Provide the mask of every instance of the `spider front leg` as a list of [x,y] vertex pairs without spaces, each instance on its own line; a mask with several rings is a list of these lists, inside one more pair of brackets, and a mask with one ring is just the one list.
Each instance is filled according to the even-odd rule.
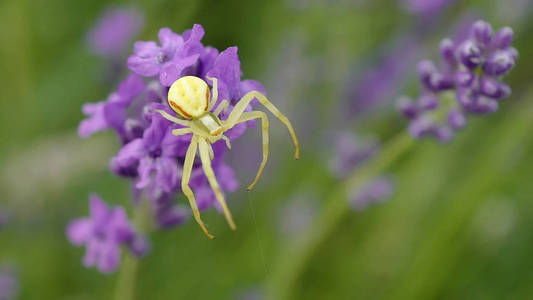
[[218,99],[218,82],[217,78],[209,77],[211,76],[206,76],[207,79],[212,81],[212,97],[210,103],[209,103],[207,111],[211,111]]
[[173,128],[172,133],[174,136],[178,136],[187,134],[192,133],[192,128],[188,127],[186,128],[182,128],[174,129]]
[[229,101],[227,100],[222,100],[220,104],[217,107],[213,113],[214,115],[218,117],[222,111],[223,111],[225,115],[229,106]]
[[247,190],[251,190],[255,185],[258,181],[263,171],[267,161],[269,153],[269,121],[265,112],[259,111],[253,111],[251,112],[244,112],[238,120],[237,124],[251,120],[261,118],[262,124],[262,137],[263,155],[261,164],[259,169],[254,180],[247,188]]
[[263,106],[264,106],[282,122],[287,128],[290,134],[294,144],[295,148],[295,159],[299,159],[299,144],[293,128],[290,122],[287,117],[280,112],[264,95],[256,91],[251,91],[242,97],[239,101],[234,107],[232,111],[224,123],[223,128],[224,131],[230,129],[236,124],[246,108],[252,100],[252,99],[257,98]]
[[174,116],[173,116],[162,110],[155,110],[158,112],[166,119],[170,121],[183,126],[189,127],[191,126],[191,122],[187,120],[180,119]]
[[193,135],[190,145],[187,151],[183,168],[183,172],[182,176],[181,187],[183,192],[189,201],[194,217],[196,221],[204,232],[210,239],[214,239],[214,236],[209,233],[205,225],[201,219],[200,214],[195,198],[194,194],[188,184],[190,179],[191,173],[198,146],[198,139],[204,140],[197,135]]
[[235,231],[236,226],[233,220],[231,213],[228,208],[223,195],[220,188],[215,176],[214,172],[211,166],[211,162],[208,151],[209,146],[207,140],[203,138],[199,138],[199,151],[203,169],[206,176],[215,194],[216,198],[222,209],[226,219],[231,229]]

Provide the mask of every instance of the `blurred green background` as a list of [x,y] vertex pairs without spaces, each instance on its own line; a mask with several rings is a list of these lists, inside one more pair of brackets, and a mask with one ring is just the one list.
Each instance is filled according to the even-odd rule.
[[[250,129],[234,146],[235,154],[229,156],[229,164],[236,167],[241,189],[227,196],[239,228],[231,233],[221,216],[212,210],[203,214],[218,239],[208,241],[192,220],[174,230],[157,232],[151,236],[152,252],[140,262],[135,299],[265,299],[277,286],[280,257],[299,242],[298,238],[325,206],[325,200],[339,185],[326,166],[333,152],[327,139],[331,132],[342,129],[361,135],[374,135],[384,142],[405,130],[406,122],[395,112],[393,99],[402,93],[417,96],[416,64],[406,70],[405,81],[381,108],[360,116],[347,116],[339,113],[352,99],[346,98],[345,87],[379,60],[378,54],[395,55],[387,46],[396,37],[418,31],[426,23],[393,0],[277,0],[267,1],[151,0],[129,2],[37,0],[0,1],[0,191],[0,208],[8,212],[8,224],[0,229],[0,262],[16,266],[20,282],[18,299],[113,299],[118,274],[104,275],[82,266],[83,249],[71,246],[64,235],[65,225],[73,218],[87,215],[88,193],[97,191],[107,202],[129,204],[128,182],[111,174],[106,165],[119,146],[111,131],[83,140],[75,135],[83,103],[104,100],[118,82],[108,79],[109,61],[89,52],[85,36],[105,9],[112,5],[132,4],[145,14],[145,25],[137,40],[155,40],[159,27],[169,27],[179,33],[198,22],[206,28],[204,43],[222,49],[237,44],[244,76],[263,82],[272,100],[291,118],[302,141],[302,159],[293,162],[291,144],[282,126],[273,120],[272,144],[273,153],[264,176],[253,192],[245,193],[244,186],[256,171],[256,161],[250,166],[238,164],[239,153],[256,153],[259,162],[259,132]],[[309,258],[291,287],[289,299],[533,299],[533,190],[532,179],[533,135],[533,90],[530,86],[533,63],[527,55],[533,51],[533,21],[529,1],[466,0],[453,2],[436,17],[422,39],[415,60],[438,57],[438,43],[465,18],[483,18],[498,28],[507,24],[515,29],[515,44],[522,56],[507,80],[514,92],[497,114],[476,119],[449,145],[439,145],[433,141],[421,141],[386,171],[396,178],[396,192],[389,202],[347,215]],[[289,234],[283,229],[291,215],[285,212],[294,200],[312,207],[307,225]]]

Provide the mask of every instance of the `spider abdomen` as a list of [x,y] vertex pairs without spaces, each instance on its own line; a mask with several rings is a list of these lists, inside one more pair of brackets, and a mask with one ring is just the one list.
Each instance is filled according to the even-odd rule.
[[195,119],[200,117],[206,113],[209,105],[210,90],[206,82],[200,78],[195,76],[186,76],[181,78],[180,78],[171,85],[168,94],[168,103],[175,112],[188,119]]

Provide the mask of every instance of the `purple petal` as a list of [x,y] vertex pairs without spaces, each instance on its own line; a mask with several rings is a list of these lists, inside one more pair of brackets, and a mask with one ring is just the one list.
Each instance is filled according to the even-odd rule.
[[239,185],[239,183],[236,178],[234,170],[229,166],[223,163],[217,168],[217,169],[215,173],[218,181],[223,190],[227,191],[232,192],[238,189]]
[[155,177],[154,179],[158,187],[160,187],[164,191],[169,193],[173,191],[177,186],[179,176],[177,163],[175,158],[160,157],[155,164]]
[[146,255],[149,251],[150,249],[150,245],[148,240],[144,237],[140,235],[136,235],[128,244],[128,247],[133,254],[138,257],[142,257]]
[[215,204],[216,200],[215,196],[212,190],[208,184],[204,184],[203,186],[194,189],[194,192],[196,196],[197,206],[198,204],[198,209],[202,211],[207,209],[211,207]]
[[120,262],[120,249],[119,245],[112,242],[108,242],[101,245],[99,250],[100,252],[97,263],[97,268],[103,273],[110,273],[116,270]]
[[418,103],[419,107],[423,110],[433,110],[437,108],[439,104],[439,102],[437,98],[434,94],[430,93],[425,93],[419,98]]
[[483,56],[481,48],[472,40],[465,40],[461,45],[459,49],[459,56],[463,65],[469,69],[473,69],[482,63]]
[[[254,80],[244,80],[240,82],[240,91],[239,100],[245,95],[249,92],[253,91],[257,91],[263,94],[264,95],[266,95],[266,90],[264,86],[259,82]],[[253,106],[258,104],[259,102],[257,98],[254,98],[250,104],[251,105]]]
[[167,131],[172,123],[166,119],[157,111],[152,112],[151,122],[150,126],[146,129],[143,136],[143,140],[146,147],[149,151],[160,150],[161,144],[163,140],[166,135]]
[[212,69],[207,74],[207,75],[218,79],[219,98],[222,99],[235,100],[239,100],[240,92],[240,78],[242,74],[240,66],[240,62],[237,54],[238,48],[236,47],[230,47],[219,54]]
[[134,140],[123,146],[123,147],[119,152],[113,159],[113,163],[118,167],[123,168],[127,168],[132,166],[138,163],[140,159],[146,155],[147,151],[144,144],[143,140],[139,138]]
[[187,219],[188,215],[187,210],[181,206],[172,205],[157,212],[157,219],[158,225],[162,228],[171,228],[176,226],[182,223]]
[[456,62],[457,62],[455,56],[455,45],[451,39],[445,39],[441,41],[440,48],[441,54],[444,60],[447,64],[451,66],[455,66]]
[[142,189],[146,187],[151,183],[152,179],[152,174],[155,169],[155,166],[154,159],[150,157],[142,157],[139,163],[138,169],[138,173],[139,177],[135,185],[136,189]]
[[397,102],[397,107],[398,109],[406,118],[411,119],[415,118],[418,114],[419,110],[417,105],[408,97],[402,96],[404,97],[399,98]]
[[110,230],[112,230],[111,239],[117,243],[127,242],[131,241],[134,237],[135,233],[127,217],[126,211],[123,207],[119,206],[115,206],[112,211],[112,222],[108,225]]
[[159,39],[161,43],[161,47],[164,54],[168,59],[172,59],[178,49],[182,47],[183,43],[183,38],[177,34],[173,32],[168,28],[161,28],[158,34]]
[[158,60],[157,56],[160,51],[160,49],[155,42],[151,41],[147,42],[139,41],[134,44],[134,54],[128,58],[127,63],[128,68],[139,75],[151,77],[156,75],[159,73],[161,66]]
[[186,40],[183,47],[183,55],[199,54],[203,49],[203,45],[200,43],[205,33],[204,28],[198,24],[194,24],[192,29],[185,32],[183,34],[184,39]]
[[126,79],[120,83],[117,90],[117,94],[121,96],[121,103],[125,106],[130,105],[131,101],[136,97],[142,92],[143,92],[146,87],[146,85],[143,79],[137,75],[132,73],[133,74],[128,75]]
[[81,121],[78,127],[78,135],[83,138],[88,137],[96,132],[110,128],[104,116],[104,111],[105,101],[96,103],[87,103],[83,105],[82,110],[88,117],[87,119]]
[[466,118],[462,111],[458,109],[453,109],[448,112],[448,122],[452,128],[456,130],[464,128],[466,124]]
[[68,238],[71,243],[77,246],[80,246],[86,243],[89,239],[92,233],[93,228],[92,221],[86,217],[82,219],[78,219],[71,222],[69,224],[67,227],[66,232]]
[[503,76],[514,67],[515,63],[515,59],[512,52],[507,50],[498,50],[488,56],[486,62],[483,66],[483,70],[489,75],[498,76]]
[[420,138],[427,134],[431,133],[434,130],[435,126],[435,122],[430,118],[424,117],[426,116],[422,116],[420,117],[415,119],[411,121],[409,125],[408,130],[411,136],[415,138]]
[[107,206],[103,200],[96,194],[91,194],[90,197],[90,215],[92,220],[97,224],[99,224],[103,222],[106,222],[109,217],[109,210]]
[[200,56],[199,54],[196,54],[185,57],[176,57],[171,61],[165,64],[161,69],[160,77],[160,81],[163,86],[170,86],[178,79],[182,76],[182,72],[187,68],[195,64]]
[[[171,130],[168,130],[162,142],[161,141],[162,155],[164,157],[184,157],[189,146],[192,137],[192,133],[178,136],[174,136]],[[180,124],[172,127],[172,129],[181,128]]]
[[496,48],[503,49],[505,49],[511,45],[514,35],[514,34],[513,30],[509,27],[502,27],[497,33],[494,38],[492,42],[492,46]]
[[219,53],[217,49],[212,47],[207,46],[209,47],[205,47],[201,54],[198,62],[197,73],[198,77],[205,78],[206,75],[209,70],[211,70]]
[[479,20],[474,23],[472,27],[472,31],[473,35],[478,43],[484,46],[488,46],[491,40],[493,31],[491,25],[485,21]]

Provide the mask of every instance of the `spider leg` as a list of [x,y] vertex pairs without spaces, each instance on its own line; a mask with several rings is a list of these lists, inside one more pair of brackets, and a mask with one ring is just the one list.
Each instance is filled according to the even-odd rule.
[[208,107],[207,111],[211,111],[218,99],[218,82],[217,78],[209,77],[211,76],[206,76],[207,79],[212,81],[212,97]]
[[186,135],[184,134],[192,133],[192,129],[189,127],[185,128],[181,128],[172,130],[172,134],[175,136]]
[[207,145],[208,151],[209,149],[209,154],[210,160],[213,160],[214,158],[214,152],[212,147],[210,143],[206,143]]
[[263,171],[267,161],[269,153],[269,121],[265,112],[259,111],[253,111],[251,112],[244,112],[239,119],[237,123],[240,123],[259,118],[261,118],[262,124],[262,137],[263,155],[261,164],[259,169],[254,180],[247,188],[247,190],[251,190],[255,185],[258,181]]
[[231,150],[231,143],[229,138],[223,134],[221,134],[221,138],[226,142],[226,145],[229,150]]
[[251,91],[242,97],[237,103],[234,107],[232,111],[224,123],[224,131],[230,129],[236,124],[246,108],[253,98],[257,98],[260,102],[263,105],[283,123],[287,128],[290,134],[294,144],[295,148],[295,159],[299,159],[299,144],[293,128],[290,122],[287,117],[280,112],[264,95],[256,91]]
[[208,152],[208,145],[206,140],[200,137],[199,142],[199,151],[202,164],[204,172],[207,178],[224,213],[226,219],[231,229],[234,230],[237,228],[234,222],[230,211],[224,199],[224,196],[221,191],[212,168],[211,163]]
[[196,221],[204,232],[211,240],[215,237],[209,233],[205,225],[201,219],[199,210],[196,202],[195,197],[193,192],[189,186],[189,182],[192,169],[197,150],[199,137],[197,135],[193,135],[190,145],[187,151],[183,168],[183,172],[182,176],[181,187],[183,192],[189,201],[194,217]]
[[191,122],[187,120],[180,119],[171,115],[166,112],[162,110],[155,110],[158,112],[166,119],[170,121],[183,126],[187,126],[187,127],[191,126]]
[[223,110],[224,114],[226,114],[229,105],[229,101],[227,100],[222,100],[220,104],[217,107],[213,113],[215,115],[218,117]]

